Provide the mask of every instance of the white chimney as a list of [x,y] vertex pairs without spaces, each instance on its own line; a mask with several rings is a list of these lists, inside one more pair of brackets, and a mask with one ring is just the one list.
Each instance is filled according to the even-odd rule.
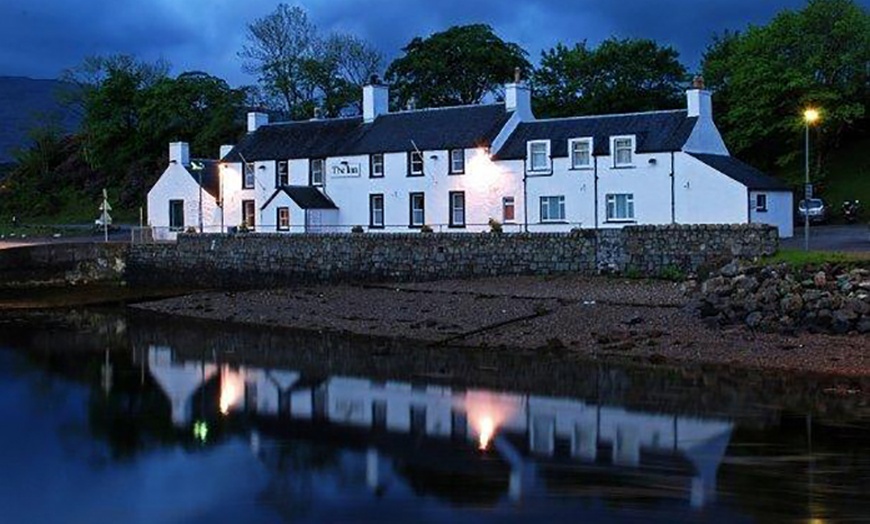
[[221,160],[227,156],[232,150],[235,146],[233,145],[221,145],[220,148],[220,153],[219,160]]
[[519,68],[516,68],[514,82],[505,85],[505,109],[509,112],[515,111],[521,120],[535,120],[531,108],[531,93],[530,89],[521,79]]
[[389,113],[389,88],[379,82],[377,75],[373,75],[370,84],[363,86],[363,117],[365,123],[371,123],[380,115]]
[[268,115],[264,113],[254,112],[249,112],[247,116],[247,133],[253,133],[260,127],[269,123],[269,119]]
[[712,96],[711,92],[704,89],[704,81],[702,76],[696,76],[693,81],[693,88],[687,91],[687,108],[689,117],[700,117],[704,119],[712,120]]
[[186,166],[190,164],[189,144],[185,142],[173,142],[169,144],[169,162]]

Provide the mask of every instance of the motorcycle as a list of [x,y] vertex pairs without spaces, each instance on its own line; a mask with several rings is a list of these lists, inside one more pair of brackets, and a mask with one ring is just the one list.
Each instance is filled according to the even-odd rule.
[[841,208],[844,219],[847,223],[853,223],[857,222],[861,213],[861,204],[859,200],[848,200],[843,202]]

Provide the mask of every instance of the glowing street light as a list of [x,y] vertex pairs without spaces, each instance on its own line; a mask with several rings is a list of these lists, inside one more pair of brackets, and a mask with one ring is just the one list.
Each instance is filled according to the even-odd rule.
[[809,127],[819,121],[820,117],[820,111],[814,108],[806,108],[803,115],[805,126],[805,183],[804,206],[804,245],[805,251],[809,251],[809,201],[812,196],[812,189],[810,184],[809,167]]

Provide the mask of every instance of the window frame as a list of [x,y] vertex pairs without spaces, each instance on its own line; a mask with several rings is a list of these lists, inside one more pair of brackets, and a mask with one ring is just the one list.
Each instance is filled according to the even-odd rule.
[[[385,201],[383,193],[374,193],[369,195],[369,229],[385,229]],[[380,223],[375,223],[375,208],[374,204],[376,200],[380,200],[380,213],[381,211]]]
[[[424,156],[422,151],[418,151],[409,151],[407,154],[408,177],[420,177],[424,176],[424,172],[425,168],[424,163]],[[414,167],[415,163],[414,160],[415,156],[419,158],[419,171],[414,171]]]
[[[289,160],[278,160],[275,162],[276,184],[276,188],[279,188],[283,186],[289,185]],[[284,181],[282,184],[282,165],[284,168],[284,172],[283,175]]]
[[[290,231],[290,211],[288,206],[282,206],[276,208],[276,231]],[[282,225],[281,215],[282,211],[286,212],[286,225]]]
[[[448,223],[448,227],[453,228],[466,228],[466,217],[467,209],[465,195],[465,191],[450,191],[448,194],[449,212]],[[461,221],[455,221],[455,214],[457,210],[456,203],[454,200],[457,197],[461,198]]]
[[[369,171],[369,178],[383,178],[385,175],[385,157],[384,153],[375,153],[370,155],[369,160],[370,160]],[[379,164],[375,160],[379,157],[380,159],[380,172],[376,172],[375,166]]]
[[[755,200],[754,204],[755,212],[760,213],[767,213],[769,201],[767,193],[755,193]],[[762,204],[761,199],[764,199]]]
[[[611,146],[612,168],[631,168],[635,167],[636,144],[635,135],[619,135],[617,136],[612,136],[610,146]],[[628,162],[619,162],[617,143],[621,141],[629,141],[629,158]]]
[[[540,196],[539,203],[539,219],[541,223],[566,223],[566,216],[565,195],[549,195],[547,196]],[[555,199],[556,203],[556,209],[559,213],[560,217],[556,218],[551,217],[550,203]],[[544,217],[545,203],[547,203],[546,207],[547,211],[547,218]]]
[[[516,200],[514,196],[506,196],[502,198],[502,219],[503,223],[516,223]],[[511,218],[507,218],[506,210],[508,206],[508,201],[510,201],[510,205],[512,216]]]
[[[411,192],[409,195],[409,228],[422,228],[425,224],[425,192]],[[421,220],[418,224],[414,220],[414,202],[416,197],[420,197],[421,207]]]
[[[527,172],[535,174],[542,174],[551,173],[552,171],[551,144],[549,140],[531,140],[527,142]],[[545,162],[544,167],[540,169],[536,169],[534,162],[534,157],[533,148],[538,145],[543,145],[544,147]]]
[[[185,226],[184,199],[169,199],[169,217],[168,223],[170,232],[179,232],[184,231]],[[178,206],[180,211],[181,225],[173,225],[173,217],[177,215],[173,211],[174,206]]]
[[[448,151],[449,170],[449,174],[454,175],[465,174],[466,160],[465,149],[452,149]],[[459,169],[455,168],[454,154],[458,154],[461,161],[461,165]]]
[[254,189],[255,186],[256,168],[255,162],[244,162],[242,169],[242,189],[245,190],[250,189]]
[[[325,187],[325,182],[326,162],[325,158],[312,158],[309,162],[309,185],[313,187]],[[319,183],[315,181],[315,164],[320,164],[320,179]]]
[[[589,137],[582,138],[573,138],[568,140],[568,151],[570,170],[584,170],[593,168],[593,147],[594,145],[593,138]],[[576,144],[586,144],[588,147],[588,162],[584,164],[579,164],[575,163],[575,151],[574,149]]]
[[[634,198],[634,193],[609,193],[605,195],[605,223],[633,223],[637,222]],[[624,217],[615,216],[618,209],[618,197],[626,197],[626,210],[630,212],[630,216]],[[611,216],[611,198],[614,214]]]
[[[242,222],[246,225],[249,230],[254,231],[256,230],[256,203],[254,199],[244,199],[241,201],[242,211],[241,215],[242,217]],[[246,206],[250,205],[251,213],[250,217],[251,219],[249,223],[246,219]]]

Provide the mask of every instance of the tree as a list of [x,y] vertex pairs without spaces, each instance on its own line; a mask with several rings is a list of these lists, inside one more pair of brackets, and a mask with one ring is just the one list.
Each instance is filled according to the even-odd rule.
[[720,115],[719,121],[731,150],[766,168],[782,167],[794,162],[803,151],[802,110],[808,106],[820,107],[823,117],[818,129],[816,171],[821,172],[827,151],[836,145],[845,131],[867,116],[870,51],[870,14],[852,0],[810,0],[802,11],[783,11],[767,26],[749,27],[744,33],[730,33],[717,38],[708,48],[703,61],[704,74],[714,92]]
[[660,46],[652,40],[612,39],[603,41],[596,49],[589,49],[585,40],[570,48],[562,44],[542,53],[540,68],[534,74],[536,112],[541,116],[555,117],[583,114],[615,113],[675,108],[683,106],[682,91],[687,74],[674,48]]
[[423,107],[432,107],[480,103],[488,95],[497,95],[502,84],[513,79],[515,67],[527,74],[532,68],[526,59],[527,53],[517,44],[504,41],[496,35],[490,26],[481,24],[462,26],[455,26],[425,38],[416,37],[403,49],[404,55],[393,61],[386,71],[386,78],[392,85],[398,103],[401,107],[413,99]]
[[352,35],[336,33],[329,36],[323,43],[323,54],[330,81],[322,82],[320,87],[324,93],[324,109],[328,116],[335,116],[343,110],[350,108],[357,114],[362,113],[361,91],[363,86],[371,81],[372,76],[380,74],[383,69],[383,55],[368,42]]

